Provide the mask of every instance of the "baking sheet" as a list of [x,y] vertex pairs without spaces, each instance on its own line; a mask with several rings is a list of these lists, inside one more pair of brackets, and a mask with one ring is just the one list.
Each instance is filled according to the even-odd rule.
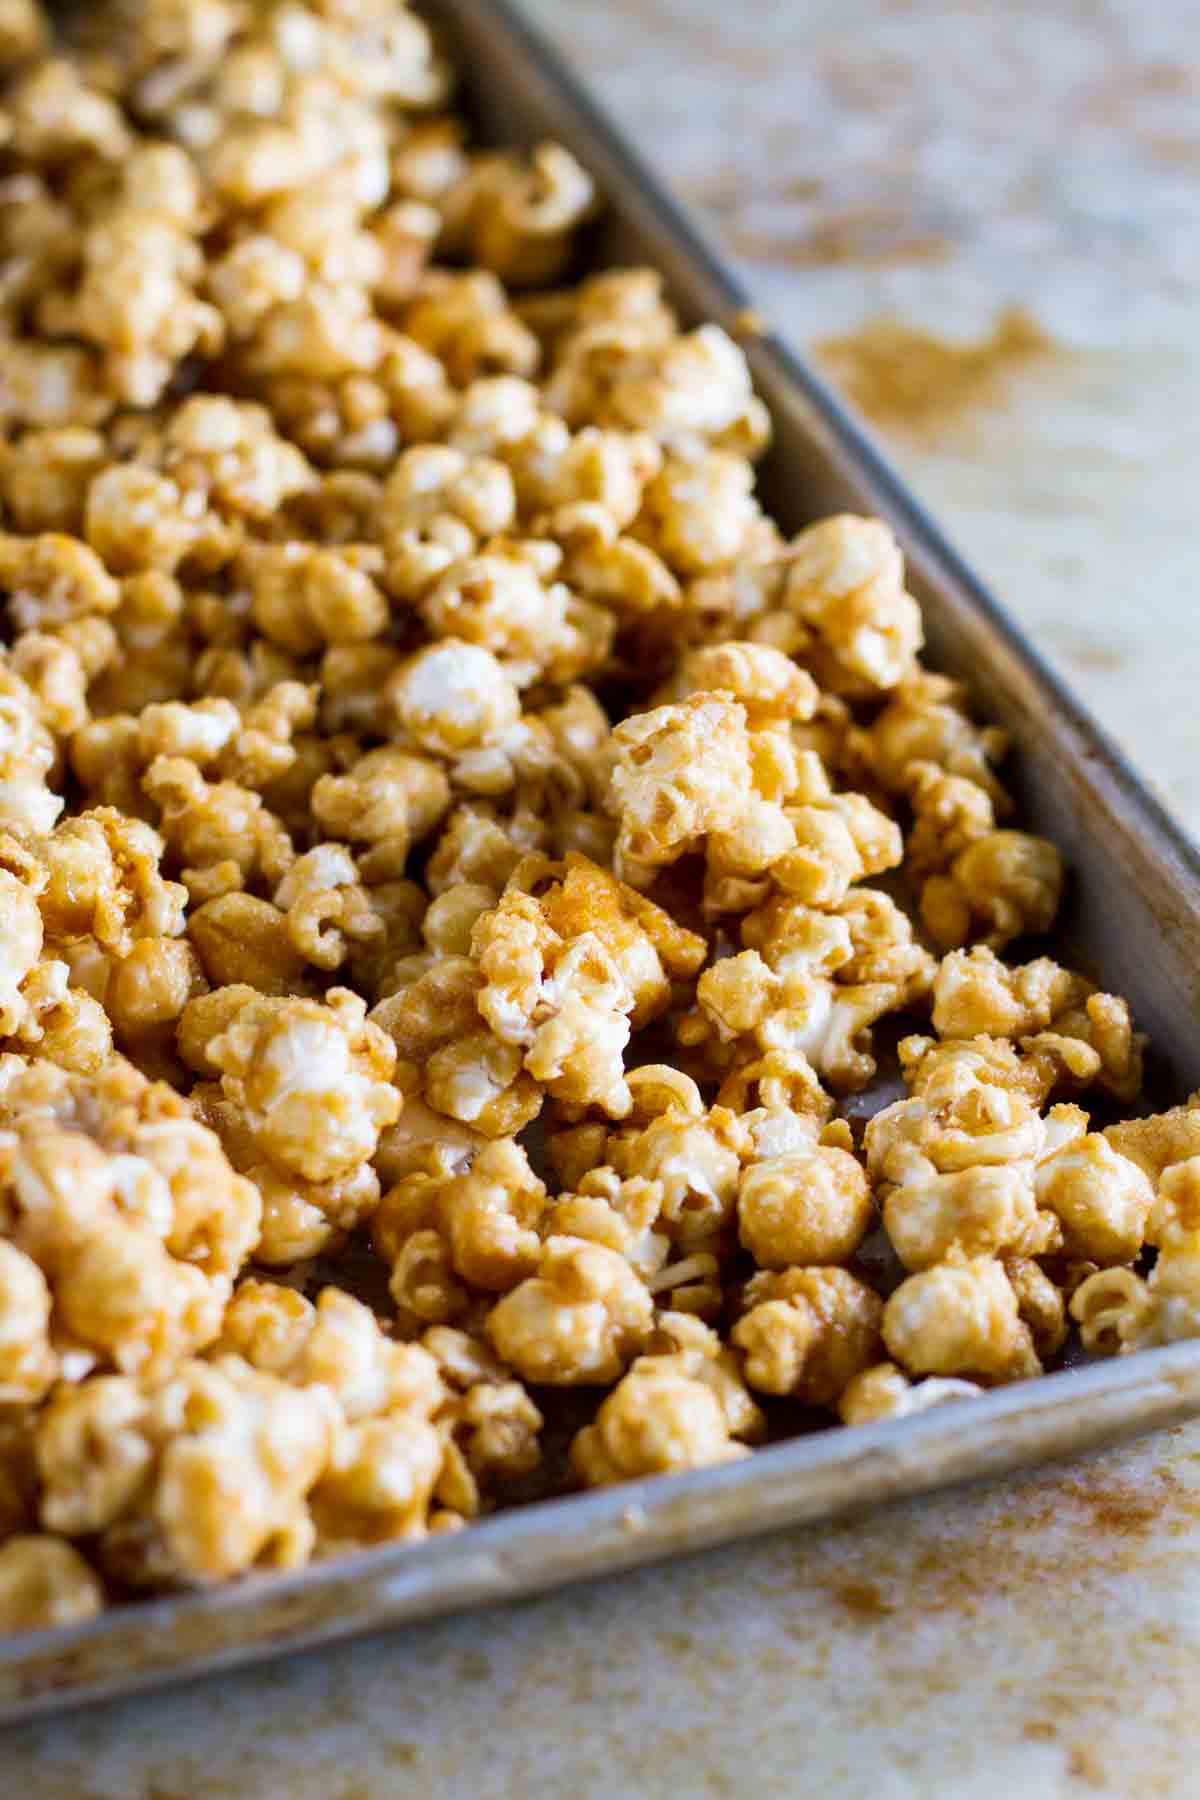
[[[109,1695],[628,1567],[662,1556],[1067,1454],[1180,1420],[1200,1409],[1200,1345],[1184,1345],[1050,1376],[909,1421],[821,1432],[772,1447],[733,1465],[529,1506],[426,1544],[377,1550],[284,1576],[258,1576],[237,1586],[119,1608],[84,1626],[26,1635],[0,1643],[0,1721]],[[1200,859],[949,547],[900,481],[814,373],[769,336],[745,342],[756,382],[775,419],[775,445],[762,471],[763,499],[787,531],[838,507],[888,516],[903,542],[935,663],[968,679],[986,711],[1012,731],[1023,812],[1032,826],[1056,839],[1076,875],[1065,929],[1077,959],[1130,999],[1156,1050],[1155,1097],[1166,1104],[1200,1080],[1195,1034],[1200,982]],[[447,32],[483,133],[496,141],[527,142],[548,134],[566,142],[596,175],[610,206],[596,250],[601,261],[650,261],[662,270],[685,317],[715,318],[740,334],[748,301],[544,48],[500,0],[443,0],[430,9]]]

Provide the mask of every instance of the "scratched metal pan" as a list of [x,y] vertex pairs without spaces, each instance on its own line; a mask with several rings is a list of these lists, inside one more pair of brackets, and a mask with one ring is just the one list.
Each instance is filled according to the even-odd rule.
[[[907,1421],[818,1432],[770,1447],[735,1465],[530,1505],[426,1544],[373,1551],[284,1576],[261,1576],[226,1589],[118,1608],[88,1625],[21,1636],[0,1644],[0,1720],[163,1683],[620,1570],[658,1558],[1075,1453],[1200,1412],[1200,1345],[1186,1344],[1072,1369]],[[788,531],[836,507],[876,512],[890,519],[903,542],[936,664],[969,680],[983,707],[1012,732],[1027,819],[1061,845],[1075,876],[1067,932],[1074,955],[1129,998],[1156,1046],[1158,1098],[1165,1103],[1200,1083],[1200,859],[962,561],[812,370],[772,338],[747,346],[758,388],[773,413],[776,443],[763,472],[764,496]],[[468,100],[483,133],[494,142],[526,142],[548,134],[567,143],[599,180],[610,209],[596,253],[605,262],[647,261],[662,270],[684,315],[734,323],[748,301],[542,43],[498,0],[442,0],[435,13],[466,76]]]

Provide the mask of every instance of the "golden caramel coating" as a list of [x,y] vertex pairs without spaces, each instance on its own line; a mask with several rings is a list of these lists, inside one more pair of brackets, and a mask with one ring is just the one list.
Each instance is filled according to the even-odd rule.
[[730,1333],[730,1342],[744,1354],[744,1376],[749,1387],[766,1394],[793,1395],[812,1406],[832,1406],[850,1381],[879,1355],[882,1303],[870,1288],[843,1268],[792,1268],[778,1272],[755,1275],[744,1290],[745,1311]]
[[1001,1262],[988,1255],[969,1257],[952,1254],[931,1268],[909,1276],[892,1294],[883,1310],[882,1333],[888,1352],[907,1374],[973,1378],[999,1382],[1036,1375],[1041,1368],[1028,1327],[1019,1314],[1017,1297]]
[[983,1391],[977,1384],[953,1378],[928,1377],[914,1383],[895,1364],[884,1362],[867,1369],[852,1379],[839,1397],[838,1412],[843,1423],[850,1425],[871,1423],[910,1417],[947,1402],[975,1397]]
[[806,530],[787,547],[780,601],[799,629],[798,641],[790,647],[807,662],[823,686],[842,693],[871,693],[893,689],[912,671],[923,639],[919,607],[904,588],[903,558],[891,532],[883,521],[845,514],[828,518]]
[[571,1445],[571,1463],[583,1484],[593,1488],[639,1477],[721,1464],[746,1454],[746,1447],[734,1441],[717,1397],[705,1383],[683,1372],[672,1357],[642,1356],[601,1404],[594,1423],[582,1429]]
[[258,998],[244,1007],[208,1047],[208,1055],[220,1074],[222,1097],[237,1110],[262,1157],[283,1171],[317,1183],[347,1176],[374,1154],[380,1131],[398,1117],[402,1100],[389,1081],[395,1061],[394,1048],[385,1033],[365,1019],[365,1002],[347,989],[330,989],[324,1004],[306,1000]]
[[978,839],[956,857],[947,875],[930,876],[921,893],[921,917],[932,937],[945,949],[981,938],[988,947],[1002,948],[1014,938],[1048,932],[1055,921],[1062,895],[1065,871],[1057,849],[1046,840],[1020,831],[998,829]]
[[867,1175],[854,1156],[842,1149],[813,1143],[810,1147],[767,1158],[744,1170],[739,1184],[737,1208],[740,1241],[762,1269],[783,1269],[794,1265],[839,1264],[850,1260],[870,1228],[874,1212]]
[[493,1308],[487,1319],[488,1338],[499,1355],[525,1380],[550,1386],[609,1385],[644,1345],[653,1321],[653,1305],[649,1291],[624,1258],[600,1245],[566,1236],[548,1238],[541,1253],[537,1274],[520,1283]]
[[16,1534],[0,1545],[0,1633],[78,1624],[100,1613],[105,1602],[101,1581],[79,1552],[60,1538],[49,1534]]

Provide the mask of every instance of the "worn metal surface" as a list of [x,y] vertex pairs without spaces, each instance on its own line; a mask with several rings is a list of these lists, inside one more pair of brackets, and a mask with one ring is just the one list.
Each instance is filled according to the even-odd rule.
[[[821,1434],[762,1452],[742,1465],[538,1506],[486,1522],[460,1538],[368,1555],[230,1589],[119,1610],[83,1628],[27,1637],[0,1648],[0,1719],[112,1693],[572,1580],[788,1523],[812,1520],[972,1476],[988,1475],[1179,1420],[1200,1408],[1200,1348],[1185,1346],[1047,1378],[906,1423]],[[786,528],[838,505],[887,514],[902,535],[938,662],[965,675],[1017,741],[1027,816],[1061,844],[1078,876],[1069,929],[1076,951],[1130,998],[1163,1056],[1163,1090],[1181,1091],[1198,1078],[1193,1038],[1200,949],[1200,864],[1102,737],[1043,668],[815,376],[773,341],[748,345],[758,385],[776,417],[776,445],[764,476],[765,497]],[[552,134],[571,144],[598,176],[611,204],[602,255],[653,261],[663,268],[684,311],[734,324],[745,301],[630,160],[610,132],[506,14],[470,0],[443,0],[438,10],[457,37],[466,67],[487,72],[475,102],[493,137],[512,139]]]

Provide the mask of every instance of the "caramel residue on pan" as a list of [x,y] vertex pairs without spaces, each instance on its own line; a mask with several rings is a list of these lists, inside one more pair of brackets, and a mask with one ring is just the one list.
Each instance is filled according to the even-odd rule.
[[888,316],[874,319],[849,334],[819,339],[813,349],[830,376],[856,406],[873,422],[911,429],[953,421],[978,406],[994,404],[1002,398],[1007,378],[1054,351],[1054,341],[1025,309],[1013,306],[1001,310],[988,334],[977,341],[951,341]]

